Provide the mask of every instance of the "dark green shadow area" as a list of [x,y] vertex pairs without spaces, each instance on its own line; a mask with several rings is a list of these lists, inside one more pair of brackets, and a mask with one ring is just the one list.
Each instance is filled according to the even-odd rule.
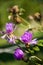
[[0,61],[8,62],[9,61],[14,61],[15,60],[13,56],[13,54],[7,53],[4,53],[0,54]]
[[23,61],[18,61],[14,59],[13,54],[6,53],[2,53],[1,55],[0,53],[0,65],[29,65]]

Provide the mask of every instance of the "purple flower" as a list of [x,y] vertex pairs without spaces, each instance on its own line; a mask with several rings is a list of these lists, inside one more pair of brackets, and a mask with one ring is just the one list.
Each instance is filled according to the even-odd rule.
[[21,60],[24,56],[24,52],[19,48],[17,48],[14,53],[14,57],[18,60]]
[[15,36],[11,37],[12,38],[8,37],[10,38],[7,37],[7,41],[12,44],[16,44],[16,41],[17,37]]
[[37,44],[37,39],[33,39],[33,40],[29,43],[33,45]]
[[37,39],[33,39],[32,41],[33,34],[30,32],[26,31],[21,37],[20,40],[26,44],[34,45],[37,44]]
[[32,36],[33,36],[31,32],[26,32],[21,36],[20,40],[25,43],[27,44],[28,43],[32,40]]
[[9,44],[10,43],[13,43],[14,42],[12,38],[8,39]]
[[7,23],[6,26],[6,33],[8,33],[8,34],[12,32],[13,32],[13,23]]

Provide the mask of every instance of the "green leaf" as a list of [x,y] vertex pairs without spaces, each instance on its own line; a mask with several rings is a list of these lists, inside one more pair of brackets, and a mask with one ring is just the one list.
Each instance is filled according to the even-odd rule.
[[27,50],[31,53],[34,53],[34,50],[29,49]]
[[43,40],[39,40],[37,45],[43,47]]
[[33,46],[33,50],[38,51],[40,51],[39,47],[35,46],[34,48]]

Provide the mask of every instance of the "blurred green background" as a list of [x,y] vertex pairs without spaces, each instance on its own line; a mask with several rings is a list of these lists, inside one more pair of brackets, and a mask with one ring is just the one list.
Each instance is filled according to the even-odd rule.
[[[10,6],[17,5],[20,7],[25,9],[26,10],[23,15],[22,17],[27,20],[27,16],[30,14],[33,14],[38,11],[41,11],[42,15],[43,13],[43,0],[0,0],[0,30],[2,30],[6,22],[10,22],[8,20],[8,14],[7,10]],[[18,61],[14,60],[14,59],[12,54],[4,53],[2,54],[0,54],[0,65],[28,65],[28,64],[22,61]],[[0,46],[4,45],[5,43],[6,45],[6,43],[5,39],[4,41],[0,39]],[[41,53],[40,53],[41,52],[38,53],[36,54],[41,58],[43,59],[42,55],[43,56],[42,50]],[[43,50],[43,48],[40,49]],[[39,54],[39,53],[41,54],[40,55],[40,57]],[[0,48],[1,48],[2,47],[0,47]]]

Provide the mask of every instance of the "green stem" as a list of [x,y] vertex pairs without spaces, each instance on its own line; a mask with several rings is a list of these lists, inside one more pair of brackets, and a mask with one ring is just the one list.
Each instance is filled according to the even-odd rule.
[[42,61],[39,57],[35,56],[32,56],[28,59],[31,60],[32,58],[36,58],[37,60]]

